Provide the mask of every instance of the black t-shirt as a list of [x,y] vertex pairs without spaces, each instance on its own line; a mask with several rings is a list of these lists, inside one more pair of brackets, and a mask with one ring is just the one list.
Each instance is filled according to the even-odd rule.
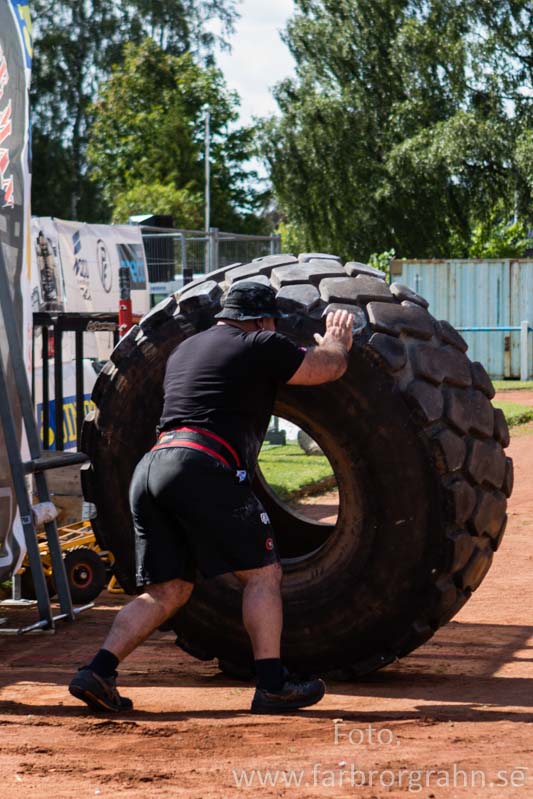
[[238,452],[245,468],[252,474],[266,432],[273,407],[277,384],[289,380],[302,363],[305,353],[284,336],[270,331],[247,333],[236,327],[224,324],[214,326],[183,341],[171,354],[167,363],[164,384],[164,403],[159,431],[187,425],[202,427],[221,436]]

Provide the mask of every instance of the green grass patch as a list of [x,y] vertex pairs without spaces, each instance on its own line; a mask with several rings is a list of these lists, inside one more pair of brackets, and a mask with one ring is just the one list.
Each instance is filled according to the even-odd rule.
[[531,407],[517,403],[505,401],[493,401],[494,406],[503,410],[509,427],[511,427],[529,422],[529,421],[533,420],[533,407]]
[[311,493],[315,490],[331,487],[334,483],[333,471],[329,462],[325,456],[309,456],[304,453],[298,444],[289,443],[285,445],[263,445],[258,461],[263,476],[270,486],[281,499],[288,500],[306,492]]
[[533,390],[533,380],[526,381],[512,380],[497,380],[492,382],[494,386],[497,391],[514,390]]

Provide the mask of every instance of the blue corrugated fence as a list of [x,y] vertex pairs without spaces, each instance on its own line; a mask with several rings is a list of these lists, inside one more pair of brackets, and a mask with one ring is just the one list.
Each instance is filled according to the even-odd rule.
[[391,280],[405,284],[427,299],[430,304],[430,311],[437,319],[446,319],[461,332],[468,344],[470,359],[481,361],[493,379],[511,378],[528,379],[533,373],[533,337],[531,333],[533,325],[533,260],[526,259],[472,260],[394,260],[391,265]]

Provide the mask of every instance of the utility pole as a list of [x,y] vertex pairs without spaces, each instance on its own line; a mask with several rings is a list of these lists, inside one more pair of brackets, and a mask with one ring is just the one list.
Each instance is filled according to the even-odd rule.
[[205,232],[206,238],[205,259],[206,265],[205,272],[209,271],[211,264],[211,260],[210,256],[211,250],[211,243],[209,235],[211,210],[210,207],[210,114],[209,107],[206,105],[205,114],[205,130],[204,155],[205,177]]

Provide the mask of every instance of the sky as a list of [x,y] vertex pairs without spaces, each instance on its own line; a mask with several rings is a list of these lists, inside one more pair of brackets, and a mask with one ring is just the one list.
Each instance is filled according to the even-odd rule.
[[294,8],[292,0],[243,0],[238,6],[240,17],[235,26],[235,32],[229,41],[232,47],[231,53],[217,53],[217,63],[224,73],[229,88],[237,91],[241,98],[241,123],[245,124],[251,121],[252,117],[269,115],[278,109],[270,91],[275,84],[294,72],[294,61],[287,48],[280,38],[280,34]]

